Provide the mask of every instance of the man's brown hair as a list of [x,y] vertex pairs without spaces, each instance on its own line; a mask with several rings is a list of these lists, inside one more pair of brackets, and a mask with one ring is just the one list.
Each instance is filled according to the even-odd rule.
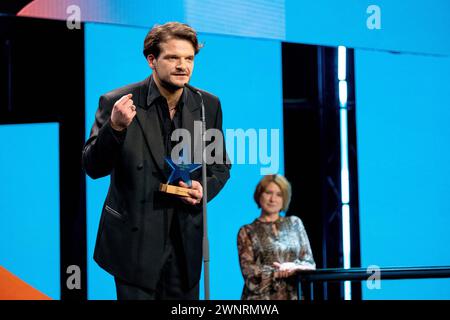
[[162,25],[155,25],[148,33],[145,38],[144,43],[143,55],[146,57],[151,54],[156,58],[158,58],[160,51],[160,43],[164,42],[170,39],[180,39],[189,41],[193,45],[196,55],[204,45],[199,44],[196,31],[193,28],[186,24],[177,22],[169,22]]

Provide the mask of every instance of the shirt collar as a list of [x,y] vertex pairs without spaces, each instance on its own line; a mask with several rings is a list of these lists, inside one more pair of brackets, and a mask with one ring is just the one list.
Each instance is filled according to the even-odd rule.
[[[147,96],[147,106],[150,107],[158,98],[162,97],[164,98],[161,94],[153,78],[153,75],[151,75],[150,78],[149,88]],[[181,107],[186,104],[187,98],[187,94],[185,89],[184,88],[179,102],[177,106]]]

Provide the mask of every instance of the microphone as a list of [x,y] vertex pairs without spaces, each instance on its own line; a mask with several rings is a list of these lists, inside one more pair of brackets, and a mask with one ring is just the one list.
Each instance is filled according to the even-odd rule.
[[196,94],[200,97],[201,105],[201,120],[202,124],[201,141],[202,184],[203,188],[203,199],[202,208],[203,214],[203,231],[202,248],[204,267],[204,282],[205,300],[210,300],[210,271],[209,267],[210,261],[210,254],[208,234],[207,215],[207,203],[208,199],[207,180],[207,174],[205,156],[206,127],[205,108],[202,94],[198,89],[192,86],[187,83],[186,82],[184,86]]
[[201,92],[196,88],[187,83],[185,83],[184,86],[200,96],[202,96]]
[[202,93],[196,88],[187,83],[185,83],[184,86],[196,94],[199,95],[201,102],[201,119],[203,126],[203,132],[205,132],[206,128],[205,109]]

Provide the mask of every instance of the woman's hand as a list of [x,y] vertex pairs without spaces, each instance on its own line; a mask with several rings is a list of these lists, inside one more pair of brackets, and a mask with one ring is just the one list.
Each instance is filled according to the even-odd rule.
[[291,276],[296,273],[297,269],[297,266],[293,263],[289,262],[285,263],[281,263],[275,262],[273,263],[274,267],[278,270],[275,273],[275,278],[286,278]]
[[290,262],[281,263],[275,262],[273,264],[276,269],[277,267],[277,271],[275,273],[275,277],[278,278],[286,278],[291,276],[297,272],[300,271],[312,270],[316,269],[310,266],[302,265],[298,265],[294,263]]

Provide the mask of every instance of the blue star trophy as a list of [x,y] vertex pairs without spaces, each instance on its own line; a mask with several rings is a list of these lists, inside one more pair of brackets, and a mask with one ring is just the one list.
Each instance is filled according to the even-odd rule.
[[168,164],[172,170],[170,175],[166,184],[160,184],[159,190],[163,192],[177,195],[182,196],[189,196],[189,188],[186,188],[169,184],[180,179],[184,182],[190,187],[192,186],[192,182],[190,178],[190,173],[196,170],[202,166],[201,164],[189,164],[185,162],[182,156],[178,162],[179,163],[174,162],[171,158],[168,157],[164,159]]

